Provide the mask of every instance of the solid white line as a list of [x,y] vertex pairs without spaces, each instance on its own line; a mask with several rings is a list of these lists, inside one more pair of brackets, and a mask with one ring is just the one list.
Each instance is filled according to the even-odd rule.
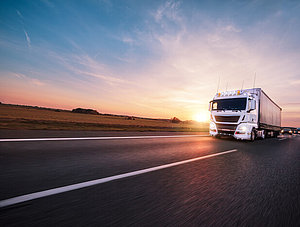
[[288,138],[283,138],[279,139],[279,141],[281,141],[286,139]]
[[159,170],[183,164],[213,157],[235,152],[238,150],[236,149],[232,149],[234,150],[223,151],[225,152],[216,153],[191,159],[186,160],[172,163],[154,167],[126,173],[113,176],[109,177],[102,178],[85,182],[75,184],[56,188],[38,192],[16,197],[0,201],[0,208],[20,203],[27,201],[36,199],[65,192],[83,188],[108,182],[120,179],[138,175]]
[[104,140],[123,139],[143,139],[162,138],[171,138],[190,137],[199,137],[210,136],[208,135],[175,135],[171,136],[129,136],[109,137],[88,137],[68,138],[38,138],[18,139],[0,139],[0,142],[17,142],[36,141],[65,141],[84,140]]

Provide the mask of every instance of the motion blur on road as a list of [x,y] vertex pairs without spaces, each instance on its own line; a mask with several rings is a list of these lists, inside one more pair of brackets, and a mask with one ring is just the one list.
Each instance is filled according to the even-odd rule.
[[[28,194],[117,175],[208,155],[236,149],[236,151],[159,170],[116,180],[105,183],[18,203],[0,208],[0,226],[42,226],[47,225],[70,226],[109,226],[113,225],[124,226],[181,226],[300,226],[300,135],[288,135],[252,142],[241,142],[229,138],[217,139],[199,134],[203,136],[183,137],[136,138],[100,140],[38,141],[0,142],[0,201]],[[84,132],[80,132],[22,131],[3,131],[0,138],[24,138],[51,137],[114,136],[165,136],[184,135],[181,133],[158,133]]]

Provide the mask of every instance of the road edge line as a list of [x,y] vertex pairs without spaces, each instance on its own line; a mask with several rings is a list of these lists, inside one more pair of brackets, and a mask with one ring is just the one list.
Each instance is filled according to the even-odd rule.
[[172,136],[128,136],[108,137],[78,137],[70,138],[72,137],[58,138],[37,138],[11,139],[0,139],[0,142],[20,142],[39,141],[66,141],[85,140],[104,140],[123,139],[143,139],[162,138],[177,138],[184,137],[182,138],[189,137],[207,137],[210,135],[174,135]]

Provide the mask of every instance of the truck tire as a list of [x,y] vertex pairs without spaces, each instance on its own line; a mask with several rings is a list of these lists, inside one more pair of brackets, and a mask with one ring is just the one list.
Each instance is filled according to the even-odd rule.
[[254,142],[255,138],[255,133],[254,129],[252,129],[250,137],[250,141],[253,142]]
[[268,131],[264,130],[263,131],[261,139],[264,140],[266,138],[267,132]]

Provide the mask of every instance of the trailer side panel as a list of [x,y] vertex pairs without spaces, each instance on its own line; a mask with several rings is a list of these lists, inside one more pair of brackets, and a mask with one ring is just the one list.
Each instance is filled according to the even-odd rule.
[[277,105],[262,91],[260,93],[260,106],[259,115],[260,113],[259,122],[260,126],[263,127],[271,129],[273,127],[277,128],[277,130],[280,130],[281,124],[281,108]]

